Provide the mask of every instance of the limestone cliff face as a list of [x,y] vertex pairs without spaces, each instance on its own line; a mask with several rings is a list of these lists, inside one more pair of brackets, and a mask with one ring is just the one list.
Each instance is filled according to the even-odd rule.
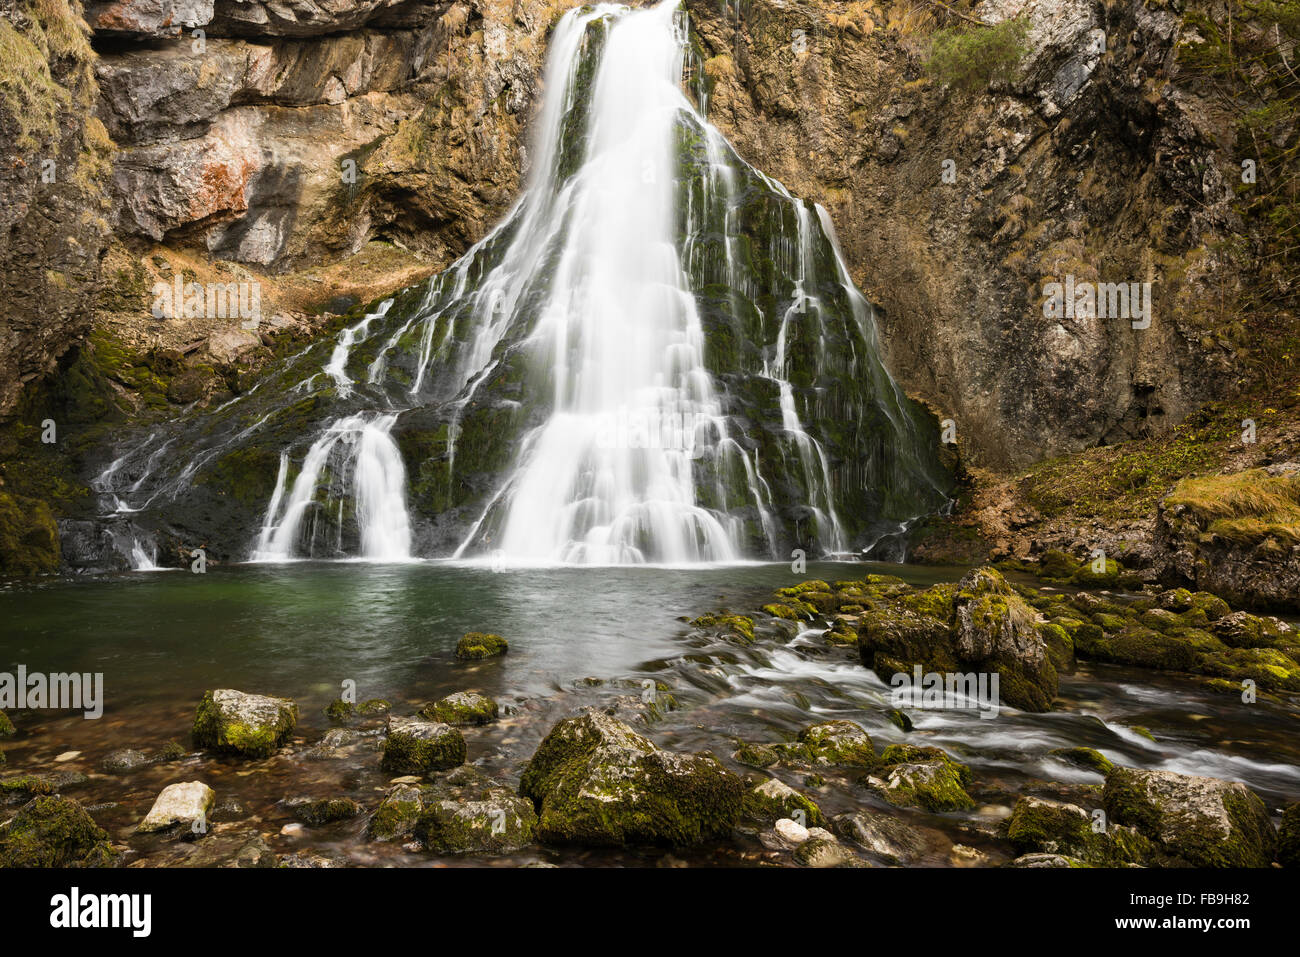
[[101,124],[89,116],[97,99],[92,53],[83,20],[64,0],[0,0],[0,245],[0,415],[14,402],[25,384],[47,374],[60,354],[89,328],[100,261],[109,236],[105,192],[112,146]]
[[[882,338],[890,368],[900,381],[955,422],[962,451],[981,465],[1017,465],[1085,447],[1164,430],[1232,382],[1238,331],[1232,306],[1242,287],[1246,256],[1224,248],[1243,227],[1231,201],[1244,155],[1225,112],[1179,68],[1178,47],[1196,36],[1173,5],[1129,1],[1102,5],[1080,0],[987,0],[973,11],[988,22],[1023,15],[1030,23],[1022,78],[968,94],[944,88],[926,76],[923,66],[934,7],[801,0],[731,4],[686,0],[704,40],[712,117],[752,163],[829,209],[860,284],[883,309]],[[1071,276],[1079,283],[1152,282],[1151,327],[1137,330],[1125,319],[1045,318],[1043,284]]]

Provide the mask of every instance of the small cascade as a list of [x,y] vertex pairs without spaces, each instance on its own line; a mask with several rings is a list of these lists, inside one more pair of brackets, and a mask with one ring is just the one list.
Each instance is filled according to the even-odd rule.
[[138,539],[133,539],[130,557],[131,569],[137,571],[158,571],[162,569],[156,564],[157,553],[156,548],[152,548],[147,552]]
[[353,552],[366,560],[401,561],[410,559],[411,532],[405,504],[405,470],[400,453],[389,434],[396,417],[356,415],[337,420],[312,444],[291,487],[288,483],[288,457],[281,456],[276,488],[270,502],[252,559],[261,562],[285,561],[298,557],[339,557]]

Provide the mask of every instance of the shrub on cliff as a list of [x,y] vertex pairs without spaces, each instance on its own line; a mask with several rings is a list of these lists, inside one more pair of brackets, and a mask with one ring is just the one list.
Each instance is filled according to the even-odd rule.
[[994,81],[1010,81],[1016,79],[1020,61],[1027,51],[1025,41],[1029,27],[1028,20],[1013,19],[987,26],[950,28],[939,31],[933,36],[929,58],[926,65],[927,71],[936,81],[961,91],[972,92],[985,88]]

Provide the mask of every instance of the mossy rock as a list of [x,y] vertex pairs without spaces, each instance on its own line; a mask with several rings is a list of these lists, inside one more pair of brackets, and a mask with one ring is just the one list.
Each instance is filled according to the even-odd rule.
[[1021,855],[1034,852],[1060,854],[1080,860],[1092,866],[1113,866],[1123,864],[1142,864],[1156,860],[1159,856],[1152,844],[1133,828],[1116,825],[1099,824],[1086,810],[1075,805],[1027,795],[1019,799],[1007,824],[1007,838]]
[[770,603],[762,606],[762,611],[775,618],[793,621],[801,621],[811,616],[809,613],[801,611],[789,603]]
[[16,730],[12,722],[3,711],[0,711],[0,739],[12,737],[16,734]]
[[710,613],[694,619],[691,623],[693,627],[710,630],[741,645],[751,645],[755,639],[753,619],[747,616],[731,615],[724,613]]
[[744,795],[742,814],[746,819],[769,827],[781,818],[790,818],[807,827],[823,827],[826,823],[819,807],[812,799],[774,777],[749,789]]
[[1057,748],[1047,752],[1052,756],[1057,758],[1075,767],[1105,775],[1115,768],[1114,764],[1097,750],[1086,747]]
[[447,724],[410,717],[390,716],[380,764],[382,771],[399,774],[426,774],[432,771],[449,769],[464,763],[468,751],[461,732]]
[[780,755],[776,749],[765,745],[744,743],[731,755],[737,763],[752,767],[762,769],[772,766],[780,760]]
[[533,841],[537,818],[532,802],[493,782],[476,769],[466,766],[455,770],[437,784],[425,790],[422,809],[414,828],[414,834],[428,850],[441,854],[506,853],[520,849]]
[[371,840],[382,841],[402,840],[412,835],[416,824],[424,808],[422,788],[408,784],[400,784],[393,787],[386,795],[367,822],[367,835]]
[[1132,826],[1169,856],[1196,867],[1268,867],[1273,859],[1277,839],[1265,803],[1243,784],[1205,777],[1118,767],[1108,773],[1103,793],[1104,808],[1112,823]]
[[0,577],[25,577],[58,572],[61,558],[58,528],[52,512],[43,500],[0,492]]
[[897,807],[916,807],[935,812],[970,809],[976,804],[966,791],[972,780],[969,767],[955,761],[939,748],[890,745],[881,755],[881,768],[864,782],[880,797]]
[[361,813],[361,807],[355,800],[344,797],[317,799],[301,799],[289,802],[295,817],[304,824],[313,827],[319,827],[340,821],[353,819]]
[[1071,576],[1072,581],[1081,586],[1091,588],[1113,588],[1118,584],[1123,568],[1121,564],[1114,559],[1105,558],[1103,570],[1095,570],[1092,562],[1086,562],[1080,565]]
[[298,716],[296,704],[292,700],[245,693],[230,689],[219,689],[205,694],[196,711],[192,735],[196,747],[253,758],[268,758],[287,740],[296,726]]
[[1284,868],[1293,868],[1300,867],[1300,802],[1290,803],[1284,810],[1278,830],[1277,853],[1277,860]]
[[905,732],[911,732],[914,726],[911,718],[903,711],[899,709],[891,709],[886,712],[885,716],[896,726],[901,730]]
[[798,741],[804,753],[814,762],[847,767],[874,768],[879,762],[872,742],[867,732],[854,722],[843,720],[836,720],[812,725],[799,732]]
[[1081,562],[1069,554],[1059,549],[1050,549],[1043,553],[1038,562],[1037,572],[1040,577],[1060,581],[1067,581],[1071,579],[1081,566]]
[[581,715],[558,722],[541,744],[521,776],[520,793],[532,800],[538,814],[538,838],[551,843],[616,846],[631,843],[689,845],[728,834],[739,817],[744,787],[739,777],[728,771],[708,752],[686,755],[663,751],[619,720],[590,708]]
[[505,654],[508,650],[508,642],[500,636],[495,634],[474,632],[465,634],[458,642],[455,655],[462,660],[480,660]]
[[498,719],[499,707],[496,701],[486,696],[471,692],[456,692],[426,706],[419,713],[422,718],[455,726],[483,725]]
[[84,808],[73,799],[54,796],[39,796],[21,808],[6,828],[0,830],[0,867],[17,868],[42,868],[99,867],[111,864],[117,855],[109,843],[109,834],[98,826]]
[[1074,641],[1062,626],[1053,622],[1043,622],[1036,625],[1039,634],[1047,648],[1053,666],[1058,674],[1072,674],[1076,668]]

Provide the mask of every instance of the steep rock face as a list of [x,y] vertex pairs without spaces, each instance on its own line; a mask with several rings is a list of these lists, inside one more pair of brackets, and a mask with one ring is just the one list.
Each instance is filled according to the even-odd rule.
[[[1240,227],[1229,201],[1241,167],[1230,122],[1193,88],[1178,62],[1178,47],[1197,38],[1175,9],[1127,2],[1102,8],[1079,0],[986,0],[974,12],[992,23],[1021,14],[1030,24],[1021,79],[970,95],[941,87],[923,69],[931,16],[895,5],[757,2],[736,6],[687,0],[706,47],[704,69],[713,86],[710,115],[751,162],[829,208],[859,283],[882,308],[882,340],[894,375],[955,420],[961,446],[981,465],[1013,465],[1170,426],[1223,387],[1232,366],[1220,308],[1240,290],[1239,265],[1215,243]],[[1136,330],[1127,319],[1045,318],[1043,284],[1070,276],[1080,283],[1152,282],[1151,327]]]
[[103,191],[112,146],[101,124],[89,115],[97,95],[92,65],[94,59],[76,3],[0,0],[0,302],[0,416],[12,406],[24,384],[49,372],[58,356],[90,326],[92,301],[109,232]]
[[[481,234],[517,191],[521,136],[542,56],[542,35],[552,20],[547,4],[392,2],[281,5],[221,1],[172,11],[169,19],[146,4],[121,3],[92,13],[92,21],[119,39],[97,67],[104,93],[99,110],[114,137],[124,147],[114,170],[112,191],[118,232],[129,240],[199,245],[217,258],[284,268],[356,251],[376,234],[401,240],[445,263]],[[122,45],[123,35],[137,41],[176,29],[185,26],[185,34],[159,43]]]

